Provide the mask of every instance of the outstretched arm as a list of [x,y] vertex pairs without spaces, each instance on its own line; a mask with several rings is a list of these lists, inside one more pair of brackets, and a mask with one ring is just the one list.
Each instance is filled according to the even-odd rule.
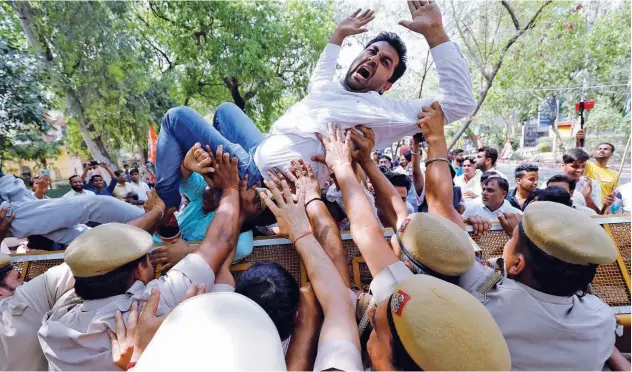
[[452,180],[448,158],[448,151],[444,133],[444,117],[441,105],[437,102],[434,102],[431,107],[423,106],[422,111],[419,115],[419,120],[418,124],[422,131],[428,144],[426,167],[426,196],[429,212],[443,217],[450,220],[463,228],[465,227],[461,216],[452,204],[453,196],[453,189]]
[[395,229],[409,215],[404,202],[391,183],[379,169],[376,163],[371,160],[370,153],[375,144],[375,137],[372,130],[361,125],[356,127],[363,135],[358,134],[354,129],[347,132],[354,145],[352,155],[354,159],[362,168],[373,185],[376,203],[382,212],[383,218],[387,225]]
[[372,275],[376,276],[386,267],[398,261],[398,259],[385,240],[380,226],[364,193],[356,177],[351,164],[351,150],[350,146],[351,140],[349,135],[344,141],[340,127],[336,127],[335,131],[332,123],[329,123],[329,138],[316,134],[324,144],[326,151],[325,161],[328,167],[333,170],[342,193],[351,227],[351,232],[353,239],[366,262]]
[[332,81],[335,73],[336,63],[343,40],[348,36],[366,32],[367,30],[364,26],[374,19],[374,11],[369,9],[360,14],[361,10],[360,8],[349,17],[343,19],[337,27],[328,44],[323,51],[313,72],[308,87],[308,93],[325,83]]
[[398,23],[415,33],[423,35],[427,41],[439,76],[439,86],[442,96],[415,100],[394,101],[395,109],[405,113],[415,122],[421,106],[430,106],[434,100],[438,100],[442,107],[445,114],[445,123],[449,124],[469,115],[473,112],[476,106],[476,101],[473,94],[471,78],[467,61],[461,53],[457,45],[451,42],[444,29],[440,10],[437,4],[433,2],[423,5],[421,1],[407,1],[411,16],[411,20],[403,20]]
[[314,236],[304,206],[306,192],[304,188],[297,190],[298,201],[295,203],[287,183],[284,179],[281,191],[273,182],[265,181],[266,185],[271,191],[275,199],[274,203],[267,194],[262,192],[261,196],[268,207],[277,218],[279,225],[284,227],[305,265],[308,277],[324,313],[324,323],[320,335],[320,343],[324,340],[349,340],[360,349],[359,338],[352,304],[348,294],[348,289],[338,271]]
[[311,165],[307,164],[301,159],[297,161],[291,161],[291,168],[286,172],[289,179],[296,185],[297,189],[304,188],[306,192],[305,203],[305,207],[316,238],[321,245],[338,270],[347,287],[351,287],[349,268],[346,255],[338,227],[334,219],[325,205],[322,201],[321,196],[320,187],[313,172]]

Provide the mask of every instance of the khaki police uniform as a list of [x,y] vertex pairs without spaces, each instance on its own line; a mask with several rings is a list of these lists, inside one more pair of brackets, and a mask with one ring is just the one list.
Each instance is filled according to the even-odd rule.
[[[141,281],[136,281],[124,294],[96,300],[87,300],[73,307],[65,307],[54,312],[43,324],[38,333],[41,346],[52,370],[119,370],[112,360],[111,342],[106,332],[107,328],[115,332],[114,314],[117,310],[121,312],[125,321],[133,301],[144,301],[148,299],[152,288],[158,288],[160,292],[160,302],[157,312],[158,316],[165,314],[176,306],[191,284],[204,284],[207,291],[211,290],[214,283],[215,275],[204,259],[197,254],[190,254],[177,264],[165,275],[144,285]],[[151,235],[133,226],[113,223],[98,226],[83,234],[73,241],[65,253],[65,259],[75,276],[89,277],[95,273],[101,275],[147,254],[152,244]]]
[[[512,361],[512,369],[523,370],[601,370],[605,362],[611,354],[614,346],[616,322],[614,314],[607,304],[594,295],[563,297],[543,293],[502,275],[490,268],[477,262],[472,269],[460,277],[459,285],[481,301],[494,318],[501,330],[509,347]],[[526,234],[536,246],[551,256],[572,264],[606,264],[616,259],[616,251],[609,237],[598,224],[582,213],[560,204],[545,202],[536,202],[526,208],[522,223]]]
[[44,317],[53,307],[57,303],[63,304],[77,298],[74,294],[74,279],[70,270],[65,263],[48,270],[44,273],[18,287],[13,296],[0,301],[0,370],[48,370],[48,364],[39,344],[37,333]]

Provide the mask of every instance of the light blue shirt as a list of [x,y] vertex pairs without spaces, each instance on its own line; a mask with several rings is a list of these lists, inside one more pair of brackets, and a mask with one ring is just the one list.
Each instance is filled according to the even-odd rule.
[[[207,185],[202,176],[194,172],[187,180],[183,180],[180,184],[180,191],[186,195],[190,202],[182,212],[176,217],[182,237],[186,241],[200,241],[204,239],[208,228],[214,216],[214,211],[206,213],[202,210],[203,197],[203,193]],[[253,247],[253,234],[251,230],[240,234],[238,241],[234,262],[238,261],[249,255],[252,251]],[[154,243],[163,243],[158,236],[154,233]]]

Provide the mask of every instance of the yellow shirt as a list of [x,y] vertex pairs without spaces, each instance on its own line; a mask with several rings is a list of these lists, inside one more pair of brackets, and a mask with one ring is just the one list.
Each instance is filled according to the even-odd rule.
[[602,202],[604,197],[612,193],[617,185],[614,184],[614,183],[618,176],[618,172],[614,170],[607,168],[603,168],[589,160],[586,164],[586,168],[584,174],[587,177],[598,181],[601,186]]

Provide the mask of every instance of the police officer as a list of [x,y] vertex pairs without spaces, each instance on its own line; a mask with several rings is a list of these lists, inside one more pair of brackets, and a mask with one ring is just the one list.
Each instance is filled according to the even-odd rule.
[[543,370],[601,370],[614,348],[616,322],[614,314],[607,304],[594,295],[587,293],[588,286],[594,278],[598,266],[614,262],[617,258],[617,250],[608,235],[594,220],[572,208],[556,203],[539,201],[527,207],[522,219],[513,231],[513,236],[504,247],[500,273],[476,263],[472,269],[460,277],[459,285],[478,298],[492,314],[504,335],[512,356],[512,369]]
[[[42,318],[53,308],[56,303],[64,304],[76,298],[72,289],[74,285],[74,279],[67,265],[63,264],[48,270],[44,273],[16,288],[15,293],[11,296],[0,301],[0,370],[48,370],[48,365],[38,340],[37,333],[42,323]],[[11,257],[0,253],[0,271],[10,268],[12,276],[19,273],[11,267]]]
[[[83,303],[58,309],[43,323],[38,335],[51,370],[117,370],[112,358],[110,339],[105,329],[115,330],[114,322],[115,314],[122,313],[124,320],[134,303],[146,300],[155,286],[160,290],[159,316],[174,308],[192,284],[204,285],[207,292],[211,289],[215,281],[215,276],[234,249],[240,226],[239,217],[239,178],[236,158],[231,161],[219,152],[215,169],[214,179],[215,187],[223,192],[216,216],[209,227],[207,234],[195,251],[187,256],[159,279],[153,280],[154,270],[148,255],[153,243],[151,234],[135,226],[112,223],[98,226],[79,236],[66,249],[64,258],[75,278],[75,290],[77,295],[83,299]],[[163,217],[161,208],[151,209],[148,214],[157,213],[154,223]]]

